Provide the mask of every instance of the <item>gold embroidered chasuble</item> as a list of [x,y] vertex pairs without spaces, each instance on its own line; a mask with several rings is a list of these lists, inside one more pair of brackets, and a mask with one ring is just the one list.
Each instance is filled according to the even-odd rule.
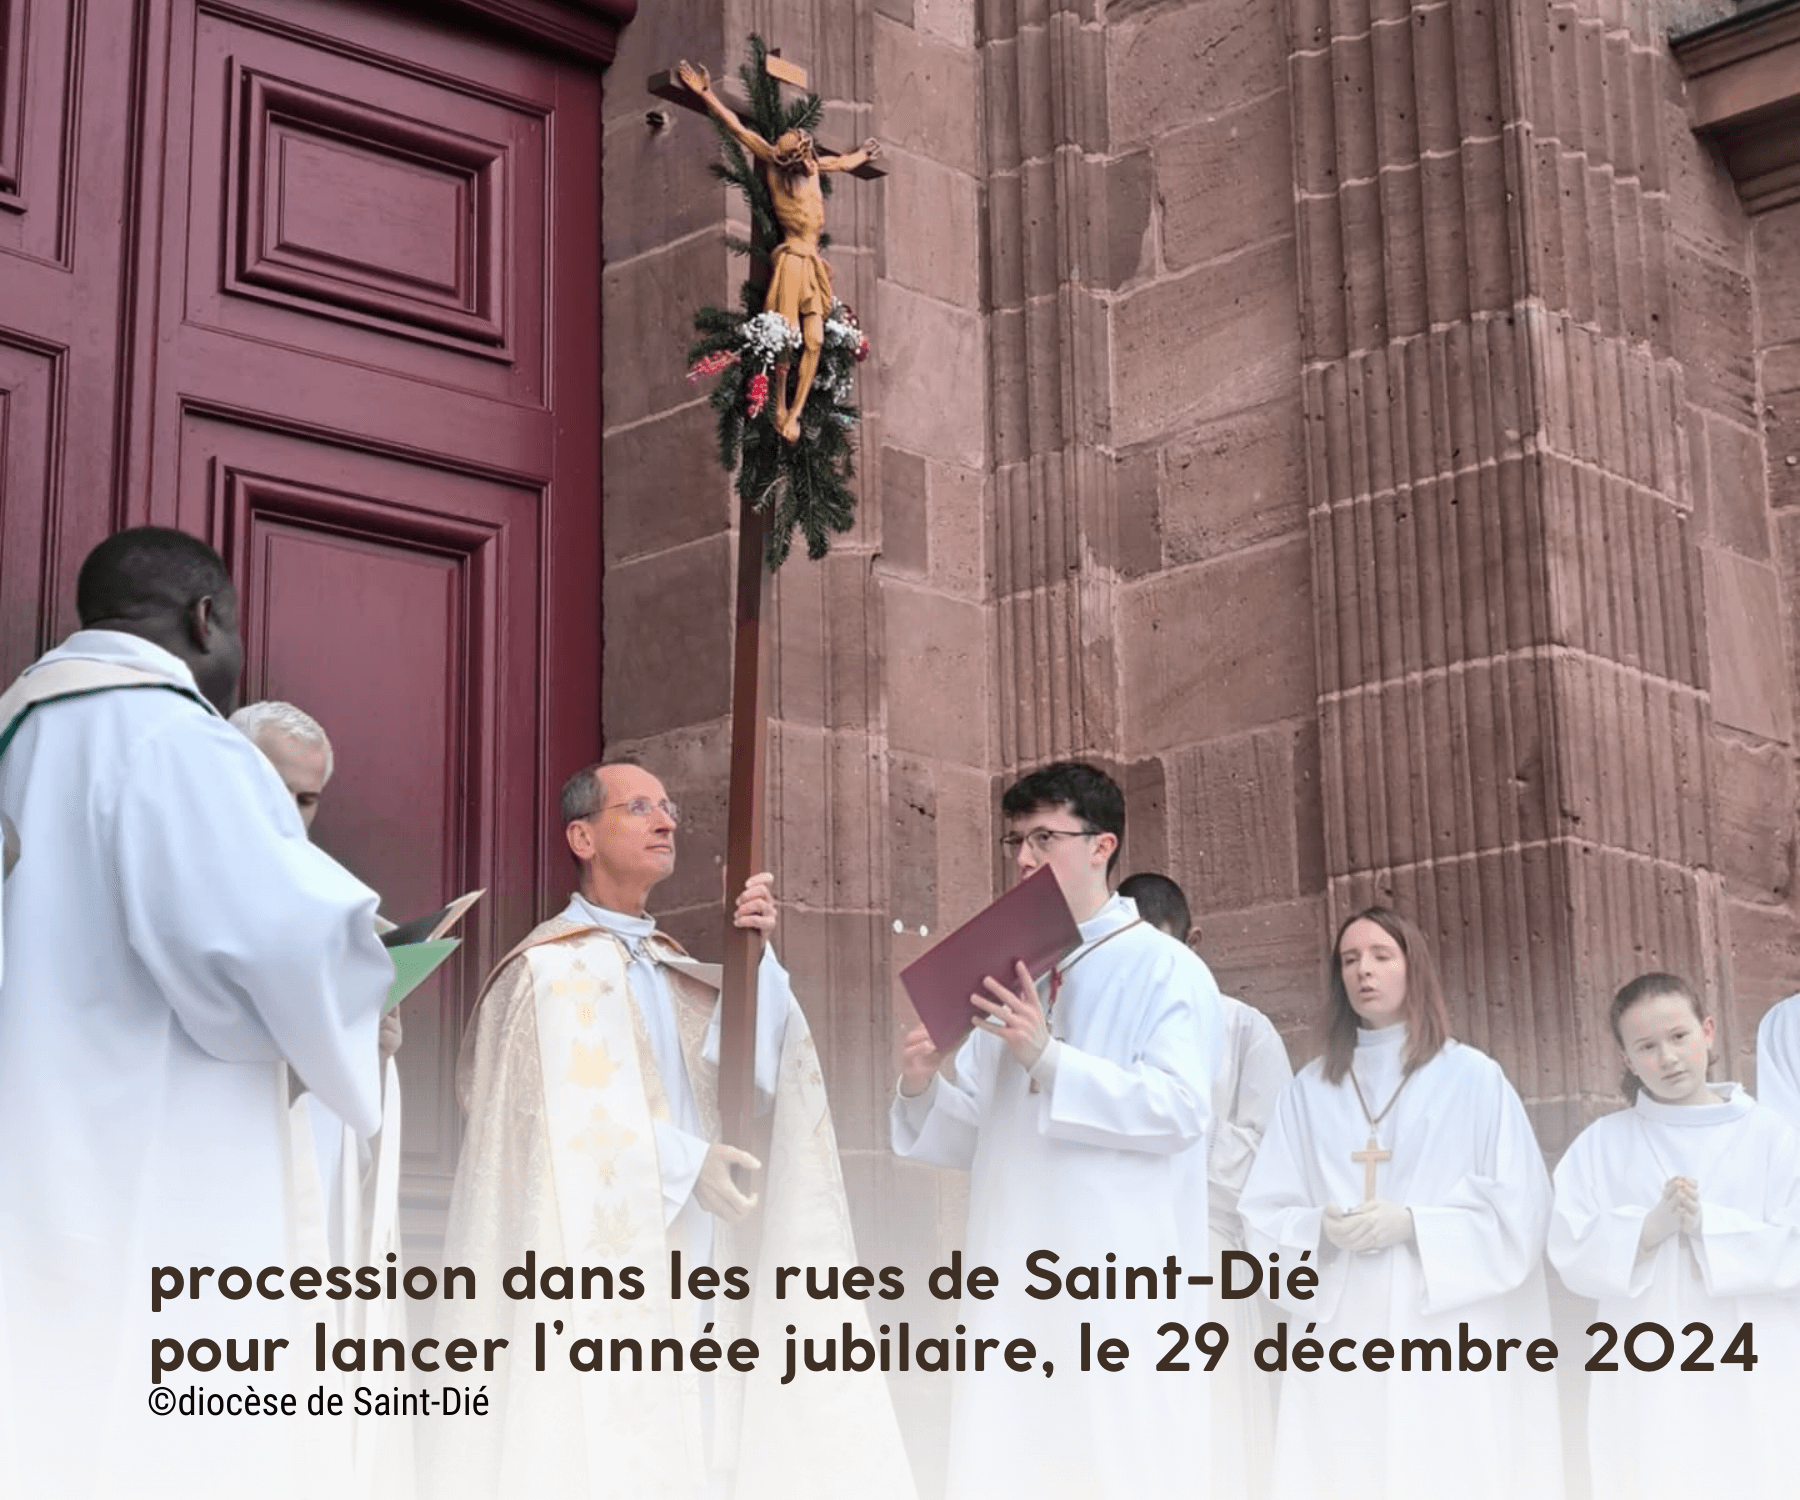
[[[511,1340],[488,1382],[495,1415],[445,1432],[434,1492],[469,1496],[610,1495],[696,1500],[714,1495],[712,1470],[728,1471],[736,1497],[913,1496],[910,1475],[884,1381],[877,1374],[807,1374],[782,1387],[787,1323],[816,1339],[869,1329],[860,1303],[775,1301],[774,1265],[853,1266],[856,1257],[821,1068],[805,1019],[775,964],[789,1013],[763,1155],[762,1208],[746,1226],[716,1225],[714,1266],[745,1266],[754,1293],[749,1301],[672,1299],[664,1200],[654,1127],[670,1110],[627,973],[625,946],[605,930],[561,916],[538,927],[491,980],[466,1038],[458,1085],[469,1123],[452,1201],[445,1262],[475,1270],[479,1300],[453,1313],[456,1330]],[[651,941],[668,983],[690,1084],[709,1136],[717,1138],[716,1067],[701,1055],[717,992],[671,940],[658,933]],[[651,1340],[680,1340],[684,1353],[707,1324],[721,1347],[748,1335],[760,1351],[753,1374],[713,1373],[708,1392],[684,1357],[681,1371],[651,1369]],[[502,1277],[534,1251],[538,1296],[514,1301],[502,1293]],[[605,1368],[581,1374],[570,1365],[570,1347],[580,1338],[605,1340]],[[573,1299],[548,1298],[542,1283],[547,1267],[573,1266]],[[579,1295],[584,1267],[607,1267],[613,1274],[613,1297]],[[611,1366],[612,1339],[635,1339],[643,1350],[643,1370]],[[638,1267],[645,1295],[624,1299],[623,1268]],[[536,1323],[546,1323],[544,1371],[535,1370]]]

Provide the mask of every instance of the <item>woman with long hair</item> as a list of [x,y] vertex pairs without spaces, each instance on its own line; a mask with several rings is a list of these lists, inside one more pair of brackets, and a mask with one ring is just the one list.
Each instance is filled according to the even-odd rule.
[[[1563,1486],[1554,1377],[1529,1368],[1528,1347],[1551,1332],[1540,1261],[1550,1204],[1549,1180],[1521,1101],[1493,1059],[1450,1038],[1446,1005],[1429,947],[1415,924],[1383,907],[1349,917],[1339,929],[1329,959],[1324,1054],[1298,1073],[1278,1104],[1239,1202],[1251,1250],[1282,1269],[1289,1368],[1283,1378],[1274,1463],[1275,1500],[1320,1496],[1420,1500],[1430,1496],[1555,1499]],[[1292,1273],[1303,1263],[1317,1272],[1313,1296],[1289,1299]],[[1310,1371],[1302,1361],[1302,1339],[1317,1340],[1322,1355]]]

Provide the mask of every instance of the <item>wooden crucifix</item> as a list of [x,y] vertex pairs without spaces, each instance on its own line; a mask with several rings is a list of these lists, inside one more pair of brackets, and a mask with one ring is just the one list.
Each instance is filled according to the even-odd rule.
[[1372,1201],[1375,1196],[1375,1180],[1377,1164],[1391,1159],[1392,1151],[1380,1148],[1376,1137],[1371,1133],[1365,1150],[1351,1152],[1351,1160],[1362,1163],[1364,1170],[1364,1202]]
[[[648,80],[651,94],[713,117],[759,163],[768,183],[783,237],[778,245],[758,247],[770,257],[765,308],[780,313],[802,337],[795,390],[790,401],[787,361],[776,364],[774,421],[778,435],[789,444],[801,440],[801,415],[817,368],[823,325],[832,312],[831,282],[819,248],[824,216],[818,173],[839,170],[864,178],[886,175],[873,163],[880,150],[872,140],[850,154],[825,152],[803,130],[785,133],[772,143],[744,126],[733,109],[713,92],[708,72],[685,62]],[[726,876],[728,904],[760,865],[764,842],[764,799],[767,767],[768,647],[763,625],[771,575],[764,563],[769,513],[740,498]],[[756,931],[738,928],[726,920],[720,1040],[719,1098],[722,1139],[748,1149],[753,1119],[756,987],[763,940]],[[771,50],[764,59],[765,72],[778,83],[804,90],[809,86],[806,71]]]

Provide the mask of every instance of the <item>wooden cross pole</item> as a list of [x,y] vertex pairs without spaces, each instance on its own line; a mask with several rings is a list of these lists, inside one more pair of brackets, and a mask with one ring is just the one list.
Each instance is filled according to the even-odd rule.
[[[726,868],[726,901],[729,912],[745,883],[760,867],[764,840],[764,800],[767,764],[767,638],[763,628],[771,580],[764,559],[768,516],[740,498]],[[723,1141],[748,1149],[752,1141],[756,988],[763,943],[757,931],[738,928],[727,915],[723,965],[718,1096]],[[675,68],[651,76],[646,87],[654,96],[704,114],[706,106],[681,83]],[[782,84],[807,89],[807,72],[771,49],[764,64],[769,75]],[[885,176],[881,166],[865,162],[849,174],[865,178]]]
[[1364,1203],[1373,1200],[1375,1195],[1375,1178],[1377,1163],[1391,1160],[1392,1152],[1379,1147],[1376,1137],[1371,1132],[1366,1149],[1351,1153],[1351,1159],[1362,1164],[1364,1168]]
[[[768,515],[740,499],[726,869],[727,907],[733,906],[746,881],[758,871],[764,839],[764,797],[767,761],[767,652],[763,621],[769,593],[769,572],[763,559]],[[736,927],[728,916],[722,980],[719,1091],[722,1140],[749,1150],[753,1118],[756,985],[764,941],[756,930]]]

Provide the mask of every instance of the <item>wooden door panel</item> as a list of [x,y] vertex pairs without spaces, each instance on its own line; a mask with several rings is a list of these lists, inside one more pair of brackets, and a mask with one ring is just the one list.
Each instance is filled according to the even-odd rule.
[[211,537],[226,555],[241,591],[247,653],[244,696],[294,701],[320,720],[333,740],[336,768],[314,829],[316,839],[382,894],[384,912],[401,921],[475,886],[491,894],[463,925],[464,948],[444,974],[407,1002],[401,1066],[406,1104],[404,1209],[411,1234],[439,1234],[459,1137],[452,1088],[463,1003],[495,958],[536,919],[534,896],[549,831],[538,804],[542,681],[537,668],[537,634],[545,584],[541,490],[330,442],[206,416],[190,416],[181,433],[181,526]]
[[77,23],[87,7],[71,0],[5,0],[0,5],[0,249],[49,265],[67,267],[73,173],[70,152],[78,110],[82,52],[76,42]]
[[111,529],[116,447],[121,298],[133,29],[113,15],[98,23],[88,0],[0,0],[0,673],[4,681],[74,627],[73,575],[83,553]]
[[43,502],[51,494],[51,478],[59,470],[54,435],[59,429],[59,396],[66,363],[64,351],[52,346],[34,346],[19,336],[0,333],[0,682],[9,683],[39,654],[38,644],[49,602],[56,596],[56,579],[44,576],[51,509]]
[[311,351],[525,406],[542,406],[547,382],[545,362],[548,118],[556,106],[554,68],[540,68],[537,98],[501,98],[474,79],[429,68],[416,45],[399,55],[370,54],[361,20],[334,7],[294,4],[271,14],[198,12],[191,38],[189,144],[170,166],[170,188],[185,179],[185,196],[172,198],[186,240],[184,310],[187,321],[269,344]]
[[562,776],[600,751],[599,314],[599,78],[581,67],[402,11],[332,0],[177,0],[169,14],[167,120],[160,153],[162,246],[151,423],[143,439],[150,515],[207,536],[226,553],[245,597],[246,697],[287,697],[321,718],[338,761],[314,834],[405,918],[476,884],[489,888],[454,965],[406,1006],[403,1216],[413,1254],[429,1256],[440,1233],[460,1137],[453,1069],[467,1012],[485,968],[563,897],[568,875],[549,807]]

